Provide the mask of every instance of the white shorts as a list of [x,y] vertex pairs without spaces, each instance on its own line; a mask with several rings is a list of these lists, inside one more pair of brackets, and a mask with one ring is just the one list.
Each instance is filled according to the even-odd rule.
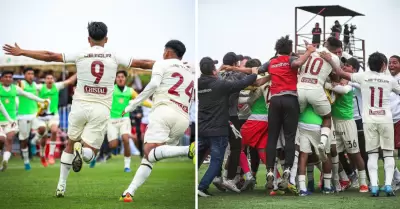
[[36,118],[30,119],[32,120],[24,119],[20,119],[18,120],[19,132],[19,140],[24,140],[28,139],[30,133],[32,129],[36,130],[37,129],[40,127],[45,127],[46,125],[44,122],[35,117]]
[[106,106],[100,103],[80,101],[72,101],[71,112],[69,113],[68,124],[68,137],[73,141],[80,141],[81,138],[85,143],[94,148],[99,149],[103,143],[104,137],[106,131],[110,113],[110,109]]
[[52,116],[48,116],[45,118],[40,118],[39,116],[39,120],[44,122],[45,124],[46,129],[49,130],[50,130],[53,125],[56,125],[58,127],[60,122],[59,115],[56,115]]
[[312,105],[313,108],[315,112],[316,113],[321,116],[325,116],[331,112],[331,105],[329,101],[323,88],[318,88],[320,89],[299,89],[297,90],[298,94],[298,99],[300,108],[300,112],[304,111],[308,104]]
[[116,140],[120,136],[131,133],[131,122],[129,117],[123,117],[125,118],[115,119],[110,119],[107,126],[107,137],[108,141]]
[[394,127],[392,123],[382,124],[364,123],[363,126],[365,138],[365,142],[366,150],[367,152],[380,148],[383,150],[394,150]]
[[184,133],[189,126],[189,118],[184,116],[183,114],[179,113],[173,108],[169,107],[165,105],[160,105],[155,108],[149,115],[149,122],[144,137],[144,143],[157,143],[161,144],[165,143],[171,145],[178,145],[180,140],[184,134]]
[[[304,129],[299,127],[298,130],[296,137],[300,147],[300,151],[304,153],[312,153],[312,147],[314,147],[314,150],[317,151],[317,147],[320,142],[321,138],[321,134],[320,130],[318,131],[314,130],[310,130]],[[329,154],[331,152],[331,148],[330,148],[332,144],[336,144],[335,138],[332,130],[331,133],[328,139],[326,146],[325,152]]]
[[350,154],[354,154],[360,152],[359,148],[358,137],[357,128],[356,124],[354,120],[342,120],[334,119],[335,135],[335,136],[337,143],[337,149],[338,153],[344,152],[345,151]]
[[14,127],[13,128],[11,123],[6,123],[8,124],[0,124],[0,136],[6,137],[7,134],[11,132],[13,132],[17,133],[18,131],[18,126],[16,123]]

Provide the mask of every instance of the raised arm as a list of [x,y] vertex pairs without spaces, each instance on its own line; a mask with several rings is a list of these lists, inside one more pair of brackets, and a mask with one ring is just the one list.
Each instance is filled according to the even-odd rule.
[[131,63],[130,67],[146,69],[152,69],[154,65],[155,61],[153,60],[138,60],[140,59],[136,60],[134,59]]
[[257,77],[256,72],[257,74],[257,70],[258,69],[254,68],[253,73],[254,74],[248,75],[243,79],[236,81],[232,82],[223,80],[222,83],[223,81],[222,85],[221,90],[226,91],[228,92],[226,93],[231,93],[238,92],[244,89],[255,82]]
[[24,56],[32,58],[38,60],[49,62],[64,62],[63,57],[61,53],[57,53],[46,51],[27,50],[23,49],[20,48],[16,42],[14,47],[13,46],[6,44],[3,46],[3,50],[6,52],[5,54],[16,56]]
[[306,45],[307,49],[305,53],[298,58],[296,60],[294,56],[292,61],[291,59],[291,68],[293,69],[297,69],[303,65],[307,60],[312,53],[316,51],[316,49],[312,44],[308,44],[308,42],[304,41]]
[[4,116],[7,120],[8,122],[12,123],[14,122],[9,115],[4,106],[2,102],[0,100],[0,111]]
[[338,57],[333,58],[332,55],[324,51],[323,52],[319,52],[320,56],[329,63],[332,67],[333,72],[334,72],[339,76],[347,80],[351,81],[351,78],[353,73],[349,73],[342,70],[340,66],[340,61]]

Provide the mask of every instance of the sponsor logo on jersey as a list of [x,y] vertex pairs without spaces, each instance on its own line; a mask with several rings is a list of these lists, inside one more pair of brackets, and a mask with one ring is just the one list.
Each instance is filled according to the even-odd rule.
[[369,115],[386,115],[386,114],[385,110],[375,110],[369,109]]
[[309,78],[303,77],[301,80],[301,82],[306,83],[314,84],[318,84],[318,80],[313,78]]
[[85,85],[84,87],[84,91],[85,93],[98,94],[104,95],[107,94],[107,88],[105,87],[97,87],[89,86]]
[[169,100],[171,101],[177,105],[179,106],[177,107],[180,107],[184,112],[188,113],[188,107],[185,105],[181,104],[181,103],[176,101],[172,99]]

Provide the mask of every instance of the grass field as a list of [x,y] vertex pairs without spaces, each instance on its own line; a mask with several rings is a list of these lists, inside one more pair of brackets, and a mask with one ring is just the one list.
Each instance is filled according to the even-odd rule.
[[66,196],[63,198],[55,198],[54,194],[58,182],[59,174],[59,160],[55,165],[44,168],[40,163],[37,157],[32,164],[32,170],[27,172],[23,168],[23,162],[18,158],[14,158],[10,161],[9,168],[4,172],[0,172],[0,209],[18,209],[22,208],[29,209],[62,209],[66,208],[81,209],[111,209],[128,208],[143,209],[158,208],[162,209],[173,208],[184,208],[191,209],[195,208],[195,167],[191,160],[185,158],[169,159],[158,163],[154,166],[153,171],[147,182],[141,187],[137,191],[132,203],[119,202],[119,197],[130,183],[136,170],[140,163],[140,159],[137,157],[132,158],[132,173],[123,173],[123,156],[115,157],[105,163],[97,164],[95,168],[89,168],[87,164],[79,173],[75,173],[71,170],[67,184]]
[[[338,194],[324,195],[318,190],[310,196],[304,197],[299,197],[292,194],[288,194],[281,196],[276,196],[272,197],[266,194],[264,188],[266,171],[265,173],[265,167],[261,166],[257,175],[257,185],[255,190],[244,192],[240,194],[229,192],[223,193],[219,191],[212,185],[210,187],[209,192],[213,194],[214,196],[206,198],[198,198],[199,209],[212,209],[216,208],[221,209],[252,208],[272,208],[277,209],[281,208],[290,209],[316,208],[321,209],[341,209],[360,208],[364,209],[375,208],[398,208],[400,205],[400,197],[386,197],[383,192],[379,198],[371,198],[369,193],[360,193],[355,188]],[[204,165],[200,170],[199,177],[199,181],[204,174],[208,166]],[[383,171],[380,174],[380,182],[383,182]],[[315,179],[319,179],[319,173],[316,172]],[[383,170],[382,163],[380,165],[380,170]]]

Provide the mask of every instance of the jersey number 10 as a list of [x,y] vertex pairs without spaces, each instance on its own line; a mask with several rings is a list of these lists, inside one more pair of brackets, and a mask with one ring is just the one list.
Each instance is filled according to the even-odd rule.
[[[313,57],[309,57],[306,64],[305,71],[303,72],[307,73],[309,69],[310,69],[310,73],[312,75],[318,75],[320,72],[322,68],[324,61],[322,58],[317,57],[315,58],[314,56],[314,59],[311,65],[311,70],[310,67],[310,64]],[[318,66],[317,64],[318,61]]]

